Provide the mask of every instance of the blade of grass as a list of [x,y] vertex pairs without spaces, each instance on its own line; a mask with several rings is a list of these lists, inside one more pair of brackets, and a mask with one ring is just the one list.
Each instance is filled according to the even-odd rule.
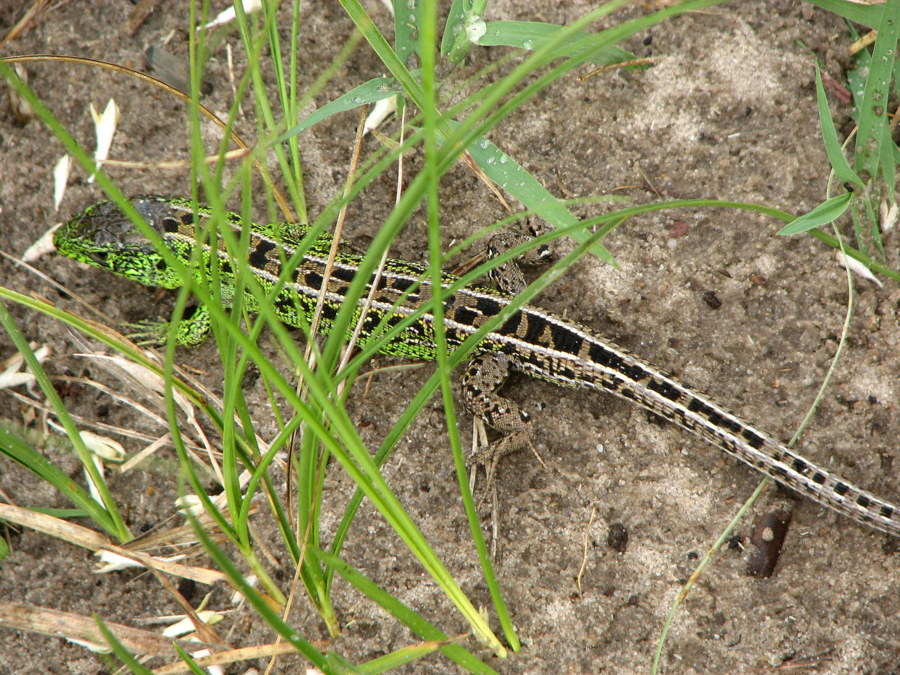
[[[531,51],[539,49],[557,32],[565,27],[542,22],[518,21],[491,21],[486,23],[486,32],[478,39],[477,44],[483,47],[503,46],[523,48]],[[595,50],[594,42],[597,38],[595,34],[580,32],[570,36],[551,53],[550,58],[577,57],[586,52],[592,54],[586,61],[601,65],[633,60],[635,56],[626,50],[615,46],[603,46]]]
[[814,208],[808,213],[795,219],[788,225],[780,230],[777,235],[786,236],[806,232],[812,229],[831,223],[841,216],[847,209],[853,196],[852,192],[847,192],[827,200]]
[[472,38],[482,32],[484,23],[481,18],[487,5],[487,0],[454,0],[450,8],[442,37],[441,48],[441,55],[446,57],[450,63],[457,64],[461,62],[473,45]]
[[130,671],[136,675],[152,675],[152,671],[141,664],[141,662],[132,654],[128,650],[108,627],[98,614],[93,613],[98,629],[105,640],[115,654]]
[[368,105],[403,92],[402,87],[398,84],[396,79],[391,77],[380,77],[367,81],[317,109],[305,117],[296,125],[289,129],[273,141],[274,144],[282,143],[323,120],[336,114],[352,110],[364,105]]
[[89,517],[100,527],[110,535],[116,536],[115,524],[107,511],[90,496],[89,492],[73,481],[67,474],[51,463],[36,449],[0,424],[0,453],[24,467],[54,487],[79,509],[78,513],[69,513],[68,517],[76,516]]
[[861,189],[864,187],[863,182],[850,166],[844,154],[842,146],[838,139],[836,130],[831,115],[818,62],[815,63],[817,103],[820,125],[824,147],[830,163],[837,179],[842,183],[850,183]]
[[[419,637],[426,640],[442,642],[449,640],[447,635],[410,608],[363,575],[341,558],[325,551],[320,551],[320,558],[326,562],[332,572],[337,572],[347,581],[405,625]],[[439,648],[441,652],[468,672],[479,672],[489,674],[496,672],[461,646],[450,643]]]
[[196,520],[192,520],[195,533],[205,549],[218,566],[231,580],[232,584],[276,632],[309,660],[313,665],[327,673],[332,672],[328,667],[325,656],[310,643],[303,638],[274,611],[271,606],[262,596],[244,577],[240,571],[214,542],[210,536]]
[[822,8],[838,15],[850,21],[874,28],[878,25],[882,17],[882,4],[864,4],[857,2],[853,2],[846,0],[806,0],[811,4]]
[[395,49],[398,59],[409,67],[411,63],[411,57],[416,56],[421,60],[421,27],[423,23],[423,6],[431,3],[411,2],[404,0],[393,0]]
[[[900,0],[886,0],[878,27],[878,36],[875,43],[862,103],[860,107],[859,129],[857,136],[855,167],[857,172],[865,172],[872,178],[877,178],[883,173],[880,161],[883,155],[882,146],[887,143],[893,144],[889,130],[888,109],[894,62],[900,28]],[[893,185],[888,185],[889,194],[893,195]]]
[[98,525],[122,542],[130,541],[131,535],[120,513],[106,482],[94,463],[92,454],[85,445],[76,426],[49,377],[32,350],[27,340],[19,329],[4,303],[0,302],[0,325],[6,332],[15,347],[20,353],[57,417],[69,436],[76,454],[102,500],[100,505],[67,477],[63,478],[58,471],[51,470],[47,464],[37,461],[35,457],[25,450],[31,447],[3,430],[0,434],[0,446],[12,457],[35,460],[31,466],[40,471],[59,489],[73,499],[76,504],[90,513]]

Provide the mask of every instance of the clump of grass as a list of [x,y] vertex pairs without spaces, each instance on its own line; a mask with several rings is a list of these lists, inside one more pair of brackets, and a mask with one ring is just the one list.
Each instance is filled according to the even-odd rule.
[[[437,651],[471,672],[493,672],[477,655],[482,644],[499,657],[521,648],[484,542],[469,487],[450,386],[451,372],[474,350],[479,336],[496,327],[584,255],[592,253],[609,262],[615,262],[600,240],[630,217],[662,208],[725,206],[756,210],[793,223],[782,234],[806,231],[837,248],[841,242],[817,228],[834,220],[855,203],[856,214],[872,212],[873,182],[893,178],[892,149],[860,150],[852,169],[844,159],[833,128],[822,117],[824,141],[838,180],[858,189],[830,199],[801,220],[769,207],[711,200],[682,200],[623,208],[582,221],[487,136],[519,106],[583,64],[634,63],[618,42],[678,13],[717,4],[716,0],[693,0],[592,33],[592,25],[625,4],[622,0],[605,4],[566,27],[526,22],[485,22],[486,2],[453,2],[441,33],[434,3],[394,2],[393,42],[379,30],[358,1],[341,2],[357,31],[310,89],[299,86],[300,3],[294,2],[288,12],[266,2],[259,14],[247,15],[238,3],[235,25],[247,67],[237,83],[217,154],[226,156],[242,105],[253,106],[258,138],[236,170],[223,161],[208,164],[201,131],[200,83],[211,48],[206,30],[207,8],[190,19],[191,89],[185,96],[192,159],[193,198],[211,206],[208,238],[222,237],[236,265],[235,298],[228,310],[215,301],[222,293],[215,272],[201,283],[190,268],[170,260],[185,278],[172,317],[179,319],[192,295],[209,307],[222,372],[223,394],[219,400],[178,369],[171,340],[160,364],[125,340],[9,289],[0,288],[0,296],[60,319],[159,377],[161,405],[178,459],[184,491],[200,502],[202,517],[191,516],[197,539],[222,573],[273,630],[326,673],[351,668],[338,653],[323,653],[283,618],[295,590],[282,588],[259,555],[251,520],[254,503],[265,504],[306,595],[334,637],[341,627],[331,594],[336,573],[410,629],[421,641],[356,667],[375,672],[392,668]],[[438,320],[437,368],[373,454],[367,449],[344,406],[353,380],[378,348],[377,340],[341,365],[367,281],[419,205],[427,210],[430,267],[436,280],[446,257],[441,249],[438,180],[462,159],[484,180],[557,228],[529,245],[537,246],[560,236],[572,237],[579,245],[532,285],[509,308],[458,349],[449,349]],[[315,359],[303,352],[272,310],[272,297],[257,285],[248,264],[248,237],[233,237],[224,226],[227,201],[235,194],[241,197],[241,215],[249,221],[261,198],[250,187],[257,162],[274,154],[287,195],[282,195],[269,175],[262,199],[271,218],[312,223],[300,251],[337,219],[342,209],[411,149],[423,153],[424,162],[373,239],[331,332],[318,344],[312,322],[302,327]],[[499,632],[461,588],[382,477],[380,468],[424,405],[440,390],[462,497]],[[381,148],[353,171],[342,193],[315,219],[309,218],[299,136],[321,120],[395,96],[410,112],[405,132],[386,137]],[[478,642],[455,638],[351,567],[340,555],[362,498],[369,499],[453,605]],[[16,434],[0,430],[0,452],[26,466],[61,490],[115,542],[129,542],[115,497],[81,446],[76,426],[21,332],[0,304],[0,322],[23,355],[100,492],[99,500],[71,483]],[[364,39],[390,75],[364,82],[303,118],[300,113]],[[88,174],[97,171],[98,186],[147,229],[116,186],[33,93],[0,62],[0,70]],[[358,487],[335,531],[324,533],[320,521],[325,473],[332,456]],[[512,47],[518,60],[499,81],[483,85],[477,75],[459,82],[457,67],[470,49]],[[244,398],[242,383],[251,366],[260,372],[279,431],[273,438],[259,438],[255,413]],[[186,437],[184,421],[195,416],[216,431],[215,448],[204,457],[194,449],[204,440]],[[267,471],[289,450],[292,492],[279,495]],[[889,141],[882,114],[860,122],[861,138]],[[522,246],[465,274],[459,284],[469,283],[523,250]],[[256,344],[263,327],[270,329],[284,357],[280,362]],[[845,253],[898,280],[898,274],[860,250],[844,246]],[[877,71],[868,101],[885,94],[883,71]],[[220,497],[208,495],[205,488],[212,473],[224,489]],[[279,20],[289,13],[292,26],[286,46],[279,30]],[[285,263],[282,282],[286,283],[299,259]],[[443,307],[438,298],[427,310],[439,317]],[[382,341],[404,328],[403,322],[384,334]],[[110,639],[123,661],[128,654]],[[246,311],[248,305],[260,308],[257,317]],[[234,36],[218,34],[214,41],[230,40]],[[265,84],[273,72],[274,88]]]

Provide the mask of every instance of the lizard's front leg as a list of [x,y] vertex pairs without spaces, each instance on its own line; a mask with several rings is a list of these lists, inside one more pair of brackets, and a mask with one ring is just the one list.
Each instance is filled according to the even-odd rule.
[[[187,307],[182,318],[178,322],[175,337],[175,341],[178,346],[195,347],[203,343],[210,333],[211,323],[208,307],[202,305],[194,307]],[[169,321],[161,321],[148,320],[124,325],[135,330],[126,336],[141,346],[164,346],[170,323]]]
[[[528,446],[543,464],[532,443],[531,420],[528,413],[512,402],[496,393],[505,382],[512,366],[513,357],[505,353],[487,351],[479,354],[468,364],[463,377],[463,392],[465,404],[468,410],[505,436],[499,443],[475,450],[468,463],[485,465],[489,485],[492,479],[498,462],[505,455]],[[505,294],[513,296],[523,291],[527,284],[518,262],[528,265],[538,265],[552,255],[549,245],[544,244],[530,249],[515,259],[494,267],[489,274],[492,281]],[[505,229],[492,236],[488,243],[487,256],[492,259],[511,248],[530,241],[544,229],[530,221],[526,224],[529,234]]]
[[531,419],[527,412],[511,401],[500,396],[497,392],[507,379],[511,366],[511,356],[501,352],[483,352],[470,361],[463,376],[463,399],[468,410],[482,419],[491,427],[505,434],[504,438],[495,445],[477,450],[473,454],[469,459],[469,464],[484,465],[489,485],[493,477],[498,461],[507,454],[525,447],[530,447],[533,451]]

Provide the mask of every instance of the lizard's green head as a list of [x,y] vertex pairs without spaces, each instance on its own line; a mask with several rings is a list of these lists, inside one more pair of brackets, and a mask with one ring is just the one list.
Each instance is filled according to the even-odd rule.
[[[94,205],[61,226],[54,234],[54,243],[59,253],[75,260],[95,266],[146,285],[176,288],[184,282],[168,265],[150,241],[113,202],[105,201]],[[130,202],[142,216],[167,242],[171,250],[177,254],[180,248],[174,235],[193,233],[193,215],[190,207],[177,200],[154,196],[131,197]]]

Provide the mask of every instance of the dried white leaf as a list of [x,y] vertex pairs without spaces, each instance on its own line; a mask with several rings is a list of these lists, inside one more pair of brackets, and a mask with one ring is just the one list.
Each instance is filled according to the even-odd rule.
[[[98,166],[108,158],[112,142],[116,129],[119,118],[119,110],[114,100],[110,99],[102,114],[98,114],[92,103],[90,105],[90,110],[95,126],[95,131],[97,138],[97,145],[94,156]],[[88,179],[88,183],[92,183],[94,179],[93,173]]]
[[[133,568],[146,568],[147,565],[116,553],[106,550],[99,550],[94,554],[98,559],[101,565],[94,570],[96,574],[104,574],[116,571]],[[183,554],[164,557],[153,557],[153,559],[162,562],[171,562],[175,563],[183,561],[187,556]]]
[[[85,467],[84,471],[85,479],[88,485],[90,495],[98,505],[104,503],[103,499],[90,474]],[[105,476],[105,468],[101,458],[96,455],[91,455],[90,458],[94,465],[96,470],[101,478]]]
[[[162,633],[163,636],[169,638],[176,638],[195,632],[194,623],[188,617],[184,617],[183,619],[165,629]],[[198,617],[204,623],[208,625],[214,625],[222,620],[223,616],[219,613],[209,610],[201,610],[196,613]]]
[[898,204],[895,202],[888,205],[887,201],[883,200],[880,205],[880,220],[882,233],[886,234],[893,230],[897,223],[900,216],[900,208],[898,208]]
[[475,16],[467,20],[465,26],[465,30],[467,37],[472,43],[477,44],[480,39],[487,33],[487,27],[485,21],[479,17]]
[[74,638],[65,638],[69,642],[83,647],[94,653],[111,653],[112,649],[109,645],[94,643],[93,642]]
[[35,381],[35,377],[29,372],[24,372],[20,373],[8,373],[0,374],[0,389],[11,388],[24,384],[30,384]]
[[[27,123],[31,120],[38,118],[30,103],[23,99],[13,87],[7,88],[7,96],[10,110],[18,122],[23,125]],[[29,80],[28,73],[23,63],[16,63],[14,67],[15,72],[18,77],[24,84],[28,84]]]
[[[233,606],[240,606],[244,603],[245,599],[244,595],[240,591],[234,590],[232,593],[230,601]],[[254,575],[249,575],[245,577],[245,581],[250,587],[257,588],[259,584],[258,576]]]
[[876,277],[872,273],[864,264],[859,261],[844,254],[840,251],[836,251],[837,260],[839,265],[848,269],[853,273],[858,275],[874,283],[880,287],[883,287],[882,282]]
[[113,462],[120,462],[124,460],[126,452],[123,446],[119,443],[107,437],[86,430],[79,433],[87,448],[96,455],[106,460]]
[[131,559],[109,551],[101,550],[95,553],[102,565],[95,569],[95,573],[99,574],[103,574],[135,567],[143,567],[145,566]]
[[63,223],[58,223],[51,228],[22,253],[21,261],[31,263],[43,256],[52,253],[56,250],[53,240],[53,234]]
[[69,155],[65,153],[57,162],[54,167],[53,173],[54,185],[54,209],[58,210],[66,189],[71,166],[71,159]]
[[397,108],[397,94],[396,95],[377,101],[368,115],[365,121],[364,130],[364,134],[368,134],[371,130],[379,128],[383,121],[395,112]]
[[[206,666],[206,672],[210,675],[224,675],[225,671],[224,667],[217,664]],[[198,660],[211,655],[213,653],[208,649],[201,649],[190,653],[191,657]],[[245,671],[246,674],[249,671]]]
[[[25,361],[21,354],[16,353],[0,364],[3,369],[0,373],[0,389],[11,388],[23,384],[31,384],[36,381],[33,374],[25,369]],[[38,343],[31,343],[31,347],[39,363],[43,363],[49,355],[50,351],[46,345],[36,349]]]
[[[233,6],[224,10],[220,13],[211,21],[204,26],[207,30],[219,26],[223,25],[232,21],[236,18],[236,11]],[[248,15],[260,10],[262,6],[261,0],[243,0],[242,4],[244,12]]]

